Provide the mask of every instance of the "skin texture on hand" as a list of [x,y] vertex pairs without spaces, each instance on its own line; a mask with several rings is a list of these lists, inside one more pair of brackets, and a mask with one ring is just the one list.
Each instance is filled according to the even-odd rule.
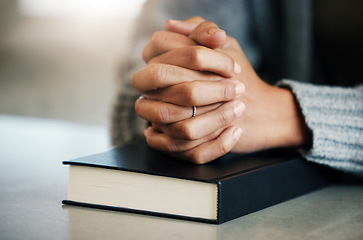
[[[134,75],[133,84],[144,96],[136,101],[135,110],[139,116],[151,122],[152,126],[145,131],[146,140],[150,146],[178,158],[200,164],[211,161],[230,151],[242,153],[247,153],[259,150],[277,147],[300,147],[309,143],[310,136],[293,95],[287,90],[268,85],[260,79],[250,64],[236,40],[228,36],[213,23],[205,21],[198,16],[184,21],[167,21],[165,32],[156,32],[144,50],[143,56],[148,65]],[[192,106],[197,106],[197,114],[196,118],[191,118]]]

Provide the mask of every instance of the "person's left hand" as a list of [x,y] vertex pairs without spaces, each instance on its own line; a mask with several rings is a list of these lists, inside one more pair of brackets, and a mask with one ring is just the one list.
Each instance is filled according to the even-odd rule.
[[[229,56],[206,47],[191,43],[181,34],[179,40],[174,33],[166,32],[156,32],[144,50],[143,57],[148,63],[147,67],[134,74],[133,85],[145,96],[136,101],[135,108],[138,115],[152,123],[153,127],[144,132],[152,137],[147,138],[149,145],[160,150],[173,154],[177,157],[199,163],[203,163],[219,157],[229,151],[236,142],[241,134],[241,129],[227,125],[241,115],[244,106],[242,102],[234,100],[243,93],[244,87],[242,83],[234,78],[242,68]],[[222,30],[222,39],[218,34],[216,39],[212,38],[211,45],[221,40],[225,41],[225,34]],[[197,116],[192,118],[192,106],[197,106]],[[178,48],[172,49],[173,41]],[[202,153],[208,152],[207,156],[201,157]],[[214,59],[205,65],[207,59]],[[157,41],[161,38],[170,41]],[[205,151],[212,148],[214,151]]]
[[[203,21],[188,35],[198,42],[214,43],[219,41],[220,47],[213,49],[199,48],[194,47],[192,58],[190,58],[190,51],[175,49],[163,46],[160,42],[156,45],[159,49],[149,60],[153,64],[161,64],[176,65],[184,69],[201,70],[219,74],[219,78],[207,82],[209,75],[205,75],[200,82],[192,78],[188,80],[188,74],[181,75],[177,78],[165,78],[154,81],[151,85],[143,82],[142,74],[135,74],[134,84],[142,92],[147,93],[147,97],[139,99],[136,103],[136,110],[139,115],[152,122],[152,126],[145,131],[145,135],[150,146],[182,159],[198,163],[205,163],[225,154],[232,149],[237,152],[249,152],[279,146],[292,146],[300,144],[299,129],[296,129],[296,124],[301,124],[300,120],[296,118],[296,106],[292,95],[288,90],[280,89],[266,84],[258,77],[235,39],[227,36],[223,39],[223,32],[217,36],[217,41],[207,33],[221,33],[213,23]],[[185,119],[185,115],[176,119],[170,110],[179,105],[194,106],[213,104],[209,106],[212,110],[199,112],[203,113],[195,118]],[[216,96],[226,89],[224,84],[232,79],[228,74],[234,79],[235,85],[234,97],[218,107],[221,102]],[[147,112],[151,115],[146,106],[158,106],[165,110],[163,119],[169,119],[166,123],[156,121],[152,116],[144,116]],[[247,91],[241,96],[236,96],[236,86],[241,82],[245,83]],[[229,55],[234,61],[219,61],[229,63],[226,68],[220,67],[215,63],[222,59]],[[248,109],[246,116],[240,117],[244,107],[241,101],[247,103]],[[206,89],[210,89],[213,83],[218,83],[210,94],[206,94]],[[144,52],[152,53],[149,43]],[[240,139],[242,126],[245,131],[244,138]],[[173,31],[182,32],[179,25]],[[181,101],[177,99],[181,96],[187,97]],[[291,138],[291,134],[297,133],[296,138]],[[145,91],[144,86],[152,86]],[[203,49],[203,51],[194,52],[197,49]],[[226,73],[225,69],[234,69]],[[279,102],[288,104],[279,106]],[[169,79],[176,80],[176,84]],[[238,73],[242,67],[242,73]]]

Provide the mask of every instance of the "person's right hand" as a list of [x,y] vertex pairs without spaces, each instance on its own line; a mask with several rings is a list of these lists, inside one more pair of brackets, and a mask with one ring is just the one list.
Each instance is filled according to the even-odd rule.
[[[159,51],[152,57],[150,62],[169,65],[173,64],[188,70],[207,70],[213,73],[228,79],[228,75],[223,72],[223,66],[220,70],[213,62],[219,57],[212,53],[224,53],[218,56],[231,57],[234,62],[233,66],[238,66],[237,61],[242,68],[242,73],[233,75],[234,81],[245,83],[248,91],[240,97],[236,97],[216,109],[201,115],[196,118],[183,120],[169,124],[159,124],[153,121],[153,127],[149,128],[145,133],[149,145],[155,148],[166,152],[177,157],[197,163],[204,163],[222,155],[232,149],[236,152],[249,152],[274,147],[299,146],[304,143],[304,134],[306,127],[300,116],[298,108],[291,93],[287,90],[274,87],[263,82],[257,75],[237,43],[233,38],[227,37],[225,42],[217,49],[208,48],[209,52],[199,51],[196,58],[185,57],[186,51],[175,51],[178,49],[168,49],[168,52]],[[203,99],[205,91],[210,84],[205,81],[199,81],[202,87],[198,89],[192,80],[185,80],[185,76],[181,73],[178,77],[178,84],[169,86],[172,82],[165,84],[165,78],[156,80],[156,84],[165,88],[161,89],[151,90],[147,100],[160,103],[167,109],[164,97],[170,97],[171,101],[175,101],[179,96],[183,96],[183,90],[190,88],[189,92],[200,92]],[[202,39],[213,40],[213,35],[209,36],[208,26],[215,28],[210,22],[202,22],[188,35],[198,42],[198,37]],[[245,116],[241,118],[241,100],[247,104],[249,110]],[[147,112],[147,109],[141,109],[137,106],[146,106],[143,98],[136,102],[136,107],[141,112]],[[238,141],[241,132],[240,127],[245,129],[244,138]],[[214,79],[219,82],[225,81],[220,79]],[[173,87],[173,91],[167,90]],[[218,30],[213,32],[222,33]],[[178,25],[176,31],[180,30]],[[235,70],[239,68],[230,67]],[[192,95],[188,94],[187,99]],[[215,125],[213,121],[218,121]],[[159,42],[160,46],[164,44]]]
[[[136,73],[133,80],[134,86],[145,96],[136,101],[135,108],[139,116],[153,123],[153,128],[147,131],[160,132],[168,132],[168,136],[174,138],[170,145],[167,151],[183,153],[181,159],[189,158],[191,154],[203,148],[202,144],[215,145],[214,149],[222,149],[223,152],[214,153],[212,157],[208,157],[208,161],[227,153],[239,137],[241,133],[240,129],[227,125],[239,116],[243,110],[244,106],[240,101],[231,101],[241,95],[244,90],[243,83],[232,78],[240,74],[241,68],[232,58],[225,54],[197,44],[194,40],[190,41],[190,37],[170,32],[156,32],[144,50],[144,58],[148,63],[147,67]],[[225,33],[215,25],[213,35],[207,34],[200,40],[207,44],[224,43],[226,39]],[[192,106],[198,106],[196,118],[190,119],[192,114]],[[206,31],[200,28],[200,32]],[[228,142],[228,138],[233,140]]]

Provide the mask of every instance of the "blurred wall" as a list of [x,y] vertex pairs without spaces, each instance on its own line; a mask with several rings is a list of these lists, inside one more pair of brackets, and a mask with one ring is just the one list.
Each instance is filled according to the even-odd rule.
[[11,0],[1,0],[0,3],[0,48],[2,44],[7,33],[8,32],[12,29],[12,25],[16,22],[17,16],[17,1]]
[[132,30],[135,16],[124,15],[99,18],[79,17],[75,15],[67,16],[58,16],[46,15],[40,16],[30,15],[22,12],[17,1],[5,0],[0,2],[0,114],[19,115],[46,118],[50,118],[87,123],[109,125],[113,99],[116,92],[116,76],[118,64],[124,57]]

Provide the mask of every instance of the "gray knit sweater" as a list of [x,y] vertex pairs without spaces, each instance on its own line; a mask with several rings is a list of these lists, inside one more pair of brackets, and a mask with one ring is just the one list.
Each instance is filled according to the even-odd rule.
[[290,88],[295,95],[301,107],[303,115],[308,126],[311,130],[313,134],[313,147],[303,153],[307,160],[330,166],[337,169],[358,174],[363,176],[363,85],[355,88],[328,87],[316,86],[309,84],[285,80],[279,83],[279,86]]
[[[302,110],[303,115],[308,126],[312,132],[313,140],[312,148],[301,152],[307,160],[358,175],[363,177],[363,85],[348,88],[321,86],[300,82],[309,82],[311,70],[310,62],[312,54],[310,14],[308,10],[311,6],[310,1],[290,1],[278,0],[284,9],[283,14],[285,21],[280,21],[280,25],[275,21],[276,11],[271,5],[271,1],[263,0],[201,0],[197,1],[191,0],[176,1],[160,0],[149,0],[139,20],[138,28],[131,52],[121,67],[119,94],[114,107],[112,127],[113,144],[117,146],[133,141],[138,141],[143,138],[143,131],[146,127],[145,121],[139,118],[134,111],[134,102],[140,94],[132,87],[131,80],[133,74],[144,66],[141,56],[141,51],[154,31],[163,29],[164,22],[168,19],[184,19],[198,15],[215,22],[230,35],[236,37],[240,43],[251,63],[257,70],[261,65],[274,66],[265,68],[262,76],[281,76],[297,80],[281,80],[277,85],[291,90],[295,96]],[[277,42],[285,42],[289,44],[273,47]],[[280,32],[280,36],[270,35],[274,32]],[[266,42],[266,33],[271,41]],[[276,75],[276,68],[279,68],[278,74]],[[276,61],[278,55],[281,61]]]

